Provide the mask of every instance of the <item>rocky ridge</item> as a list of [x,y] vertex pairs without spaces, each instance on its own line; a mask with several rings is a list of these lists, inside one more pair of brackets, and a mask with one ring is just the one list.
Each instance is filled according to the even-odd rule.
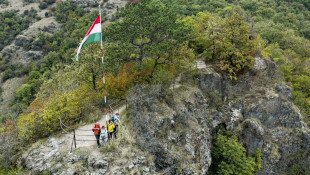
[[[138,128],[137,143],[141,149],[155,156],[155,165],[158,172],[162,171],[168,174],[206,174],[212,162],[210,151],[212,146],[212,142],[217,126],[223,125],[238,137],[245,147],[248,155],[254,155],[257,148],[262,151],[262,168],[258,174],[285,174],[297,167],[303,169],[304,172],[309,172],[310,158],[309,140],[310,130],[303,121],[299,110],[291,101],[291,89],[283,83],[274,63],[257,57],[254,68],[239,77],[238,81],[231,81],[215,71],[209,66],[198,73],[198,79],[190,80],[187,74],[182,78],[183,85],[171,92],[163,93],[160,86],[152,89],[136,87],[130,97],[129,121],[132,121],[133,128]],[[144,123],[148,123],[147,127]]]
[[197,75],[185,74],[181,76],[181,85],[173,89],[162,86],[137,86],[129,93],[128,100],[129,106],[126,117],[122,119],[124,124],[121,138],[112,144],[104,146],[99,153],[97,149],[89,147],[77,150],[70,154],[57,150],[57,146],[63,142],[55,138],[35,144],[32,148],[25,153],[22,161],[25,168],[32,172],[52,172],[52,174],[155,174],[207,174],[212,161],[211,154],[212,141],[217,126],[223,125],[238,137],[245,147],[249,155],[254,155],[256,149],[262,150],[262,167],[258,174],[284,174],[291,171],[296,166],[309,173],[310,131],[307,125],[302,121],[302,117],[298,109],[291,101],[291,90],[282,81],[273,62],[256,57],[256,64],[254,68],[239,77],[238,81],[230,81],[220,74],[213,70],[212,65],[200,70]]

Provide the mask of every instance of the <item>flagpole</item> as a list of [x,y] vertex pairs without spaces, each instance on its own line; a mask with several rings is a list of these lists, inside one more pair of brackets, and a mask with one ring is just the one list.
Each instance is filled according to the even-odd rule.
[[[101,7],[99,3],[99,11],[100,19],[101,31],[102,29],[102,21],[101,10],[100,6]],[[102,37],[103,39],[102,34],[102,30],[101,32],[101,49],[103,49],[103,42]]]
[[[101,10],[100,6],[101,7],[99,3],[99,12],[100,18],[101,32],[101,49],[103,52],[103,39],[102,28],[103,30],[102,25],[102,19]],[[104,74],[103,72],[103,78],[104,92],[104,101],[106,105],[107,101],[107,97],[105,92],[106,90],[106,84]],[[104,62],[103,57],[103,55],[101,59],[102,61],[102,66]]]

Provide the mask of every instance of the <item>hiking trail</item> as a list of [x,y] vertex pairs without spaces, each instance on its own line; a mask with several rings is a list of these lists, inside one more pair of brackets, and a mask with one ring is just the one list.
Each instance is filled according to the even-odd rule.
[[[96,146],[96,140],[94,135],[92,131],[93,123],[91,123],[86,125],[85,125],[75,129],[76,141],[76,148],[87,147]],[[73,138],[73,131],[71,131],[67,133],[59,138],[55,138],[55,139],[60,140],[62,140],[62,144],[61,144],[63,148],[67,148],[69,152],[70,150],[72,145],[74,151],[74,144],[73,146],[72,144]],[[102,127],[102,125],[106,125],[107,120],[109,120],[109,118],[108,114],[106,114],[101,117],[102,118],[98,121]],[[126,107],[127,106],[122,106],[118,108],[113,111],[116,112],[121,113],[125,111]]]

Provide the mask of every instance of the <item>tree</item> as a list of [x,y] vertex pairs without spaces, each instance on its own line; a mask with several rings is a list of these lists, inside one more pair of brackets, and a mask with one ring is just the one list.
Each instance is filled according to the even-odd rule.
[[258,150],[256,153],[256,160],[251,157],[247,157],[245,149],[238,141],[236,137],[224,133],[221,129],[218,133],[211,151],[212,161],[211,168],[210,166],[210,171],[215,174],[226,175],[233,175],[237,174],[244,175],[250,175],[254,174],[260,168],[261,160],[261,154]]
[[103,66],[102,61],[103,57],[102,52],[99,48],[97,44],[90,44],[89,46],[85,48],[85,54],[82,54],[79,62],[78,65],[80,69],[82,74],[81,76],[83,80],[87,82],[92,84],[93,90],[97,90],[97,82],[99,78],[102,78],[103,74]]
[[[211,34],[211,38],[216,38],[216,41],[210,46],[216,48],[216,53],[217,57],[216,58],[220,63],[220,69],[224,71],[228,72],[231,78],[235,78],[237,73],[245,69],[250,68],[254,65],[254,61],[253,57],[255,53],[256,46],[254,45],[256,44],[255,40],[249,40],[249,27],[242,16],[238,13],[234,13],[225,19],[222,25],[223,32],[215,34],[213,37]],[[208,49],[205,51],[208,52]]]
[[237,74],[245,69],[252,67],[254,62],[253,58],[256,47],[256,39],[251,40],[249,37],[249,27],[242,15],[238,12],[233,10],[226,12],[227,17],[222,18],[218,16],[209,13],[199,12],[196,16],[192,17],[188,17],[185,19],[185,23],[190,26],[192,26],[192,32],[193,40],[192,45],[197,52],[207,60],[205,61],[211,61],[217,64],[219,69],[225,72],[229,75],[231,79],[236,79]]
[[177,16],[172,7],[166,5],[159,0],[145,0],[138,3],[133,3],[127,6],[120,14],[120,19],[106,28],[105,33],[107,44],[107,51],[106,55],[108,64],[114,68],[120,68],[123,63],[128,62],[137,62],[140,67],[145,59],[152,59],[154,60],[159,59],[168,55],[176,48],[186,41],[188,31],[181,22],[177,20]]

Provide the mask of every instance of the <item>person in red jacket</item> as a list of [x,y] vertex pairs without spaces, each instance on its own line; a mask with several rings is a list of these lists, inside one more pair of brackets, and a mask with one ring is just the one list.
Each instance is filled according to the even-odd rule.
[[97,122],[96,122],[93,127],[92,130],[93,131],[96,138],[98,148],[99,146],[100,148],[100,138],[101,128],[99,123]]

